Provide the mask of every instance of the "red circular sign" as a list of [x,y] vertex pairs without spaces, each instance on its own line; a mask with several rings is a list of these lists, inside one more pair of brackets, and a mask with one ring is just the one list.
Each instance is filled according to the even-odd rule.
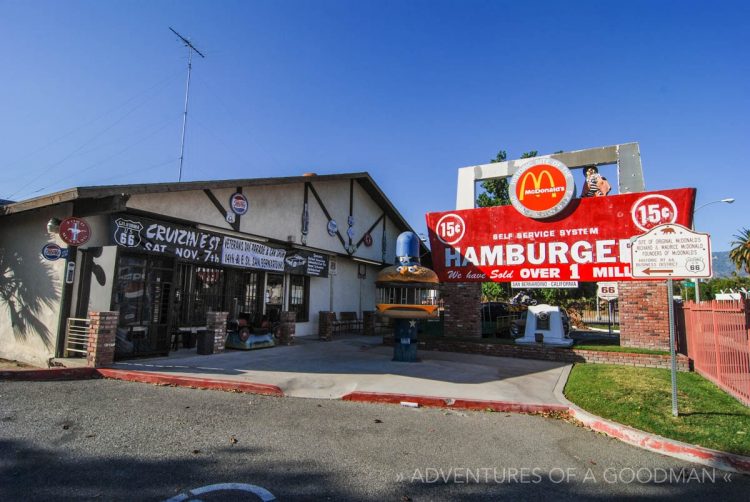
[[73,246],[79,246],[85,244],[89,239],[91,235],[91,229],[84,219],[74,217],[70,217],[65,219],[60,223],[59,234],[63,241],[67,244]]
[[517,197],[520,203],[527,208],[534,211],[544,211],[552,208],[559,203],[566,188],[566,180],[564,175],[560,170],[553,166],[546,164],[538,164],[528,169],[520,179],[515,188]]
[[460,241],[464,235],[465,229],[465,223],[461,216],[451,213],[440,218],[436,225],[436,234],[439,240],[445,244],[450,245],[454,244]]
[[520,212],[526,216],[533,218],[547,218],[561,212],[568,204],[574,195],[574,183],[572,174],[565,164],[555,159],[547,158],[543,159],[530,161],[519,169],[513,176],[510,183],[510,197],[512,205]]
[[634,224],[640,229],[647,232],[658,225],[675,223],[677,219],[677,208],[675,202],[666,196],[659,194],[650,194],[641,198],[632,205],[631,212],[631,216]]

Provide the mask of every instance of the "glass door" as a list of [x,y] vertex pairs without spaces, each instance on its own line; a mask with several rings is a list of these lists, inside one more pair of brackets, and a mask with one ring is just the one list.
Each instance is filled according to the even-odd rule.
[[265,315],[270,323],[274,323],[280,321],[280,316],[283,306],[283,274],[268,273],[266,277],[265,306]]
[[143,356],[168,354],[169,348],[170,305],[173,288],[173,260],[169,258],[131,255],[121,255],[118,262],[113,298],[113,309],[119,313],[115,350],[115,359],[122,359]]

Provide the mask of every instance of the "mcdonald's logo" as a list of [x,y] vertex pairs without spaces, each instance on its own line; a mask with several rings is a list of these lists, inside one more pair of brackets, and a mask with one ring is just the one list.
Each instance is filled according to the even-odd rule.
[[[556,186],[554,179],[548,168],[540,171],[538,177],[536,173],[530,170],[525,173],[521,180],[519,191],[519,200],[523,201],[526,195],[534,195],[538,198],[545,194],[548,194],[550,198],[556,198],[559,192],[565,190],[565,186]],[[530,178],[532,181],[533,189],[527,189],[527,183]],[[542,182],[545,178],[549,183],[542,189]]]
[[574,191],[574,185],[572,173],[563,163],[553,159],[535,159],[521,167],[513,176],[510,185],[510,194],[511,202],[515,208],[525,215],[534,218],[545,218],[555,215],[564,209],[573,197]]

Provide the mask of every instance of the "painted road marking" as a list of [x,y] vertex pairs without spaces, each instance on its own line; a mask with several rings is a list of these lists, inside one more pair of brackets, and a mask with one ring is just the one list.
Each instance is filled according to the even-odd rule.
[[220,483],[196,488],[166,500],[165,502],[181,502],[191,500],[196,496],[219,491],[237,491],[255,494],[262,502],[269,502],[277,500],[273,494],[264,488],[256,485],[240,483]]

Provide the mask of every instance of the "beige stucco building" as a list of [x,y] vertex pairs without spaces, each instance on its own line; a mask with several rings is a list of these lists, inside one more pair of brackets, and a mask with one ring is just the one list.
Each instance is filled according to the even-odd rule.
[[[172,335],[178,327],[204,325],[207,311],[228,311],[230,319],[242,316],[254,324],[277,320],[281,311],[296,311],[296,336],[316,335],[320,311],[367,311],[375,309],[375,277],[382,266],[394,263],[396,237],[411,228],[367,173],[348,174],[257,179],[74,188],[38,198],[0,206],[0,309],[8,315],[0,315],[0,357],[43,366],[52,358],[64,356],[66,330],[69,318],[85,318],[89,311],[119,311],[116,359],[167,354],[172,348]],[[66,244],[60,234],[79,238],[81,229],[90,234],[87,241],[78,246]],[[71,216],[84,221],[70,231]],[[134,344],[132,334],[138,333],[138,342]]]

